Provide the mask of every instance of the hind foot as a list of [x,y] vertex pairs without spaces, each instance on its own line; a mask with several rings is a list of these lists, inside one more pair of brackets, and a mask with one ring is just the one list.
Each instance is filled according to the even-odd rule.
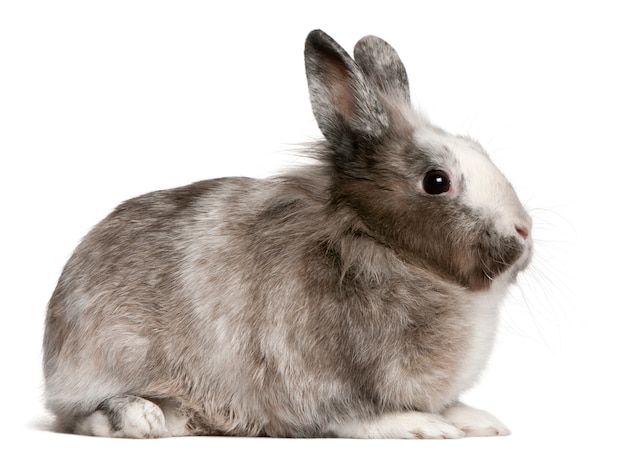
[[93,413],[79,420],[74,431],[78,434],[105,437],[148,438],[170,437],[171,435],[167,427],[164,414],[158,405],[146,399],[129,395],[121,395],[104,400]]

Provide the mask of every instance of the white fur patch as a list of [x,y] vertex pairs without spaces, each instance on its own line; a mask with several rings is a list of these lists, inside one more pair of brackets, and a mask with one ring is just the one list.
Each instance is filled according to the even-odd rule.
[[479,212],[486,214],[495,224],[496,230],[502,234],[516,236],[516,227],[522,227],[530,231],[531,220],[521,203],[512,186],[479,145],[461,138],[457,138],[450,148],[459,162],[463,172],[466,189],[463,196],[467,203]]
[[471,305],[468,322],[472,327],[472,335],[467,347],[464,364],[458,375],[456,392],[457,396],[473,386],[479,378],[487,362],[493,348],[499,320],[499,312],[502,301],[506,294],[506,276],[495,280],[488,291],[476,293],[467,303]]

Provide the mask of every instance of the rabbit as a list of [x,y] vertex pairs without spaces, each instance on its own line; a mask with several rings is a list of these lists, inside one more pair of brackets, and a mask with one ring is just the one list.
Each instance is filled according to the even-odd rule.
[[322,30],[314,30],[305,38],[305,67],[313,113],[324,138],[309,148],[316,161],[271,178],[226,177],[146,194],[122,203],[86,235],[65,266],[47,307],[43,348],[46,408],[55,416],[55,430],[86,435],[140,438],[198,435],[375,438],[453,438],[510,434],[508,428],[493,415],[460,403],[460,396],[477,381],[493,346],[500,304],[517,275],[529,264],[532,253],[532,221],[512,187],[475,140],[445,132],[411,107],[407,72],[396,51],[379,37],[367,36],[356,43],[353,58]]

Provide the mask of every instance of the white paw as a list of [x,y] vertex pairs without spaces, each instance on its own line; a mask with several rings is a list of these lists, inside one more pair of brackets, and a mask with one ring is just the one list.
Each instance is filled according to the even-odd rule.
[[496,417],[485,411],[477,409],[462,404],[458,404],[445,411],[443,415],[446,420],[464,432],[466,436],[478,437],[491,436],[505,436],[511,434],[510,430]]
[[76,431],[79,434],[106,437],[147,438],[169,437],[169,433],[166,427],[164,415],[159,406],[143,398],[124,395],[112,398],[104,402],[98,410],[77,422]]
[[431,413],[413,412],[400,413],[386,414],[372,420],[364,421],[352,421],[332,426],[330,430],[339,437],[356,438],[396,438],[443,439],[454,439],[464,437],[464,432],[449,423],[442,417]]

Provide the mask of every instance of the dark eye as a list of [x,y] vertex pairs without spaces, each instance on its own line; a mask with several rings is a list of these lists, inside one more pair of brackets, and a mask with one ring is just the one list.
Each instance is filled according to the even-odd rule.
[[446,172],[439,170],[432,170],[427,173],[424,177],[423,182],[423,187],[426,193],[433,195],[441,194],[449,191],[450,187],[450,179]]

